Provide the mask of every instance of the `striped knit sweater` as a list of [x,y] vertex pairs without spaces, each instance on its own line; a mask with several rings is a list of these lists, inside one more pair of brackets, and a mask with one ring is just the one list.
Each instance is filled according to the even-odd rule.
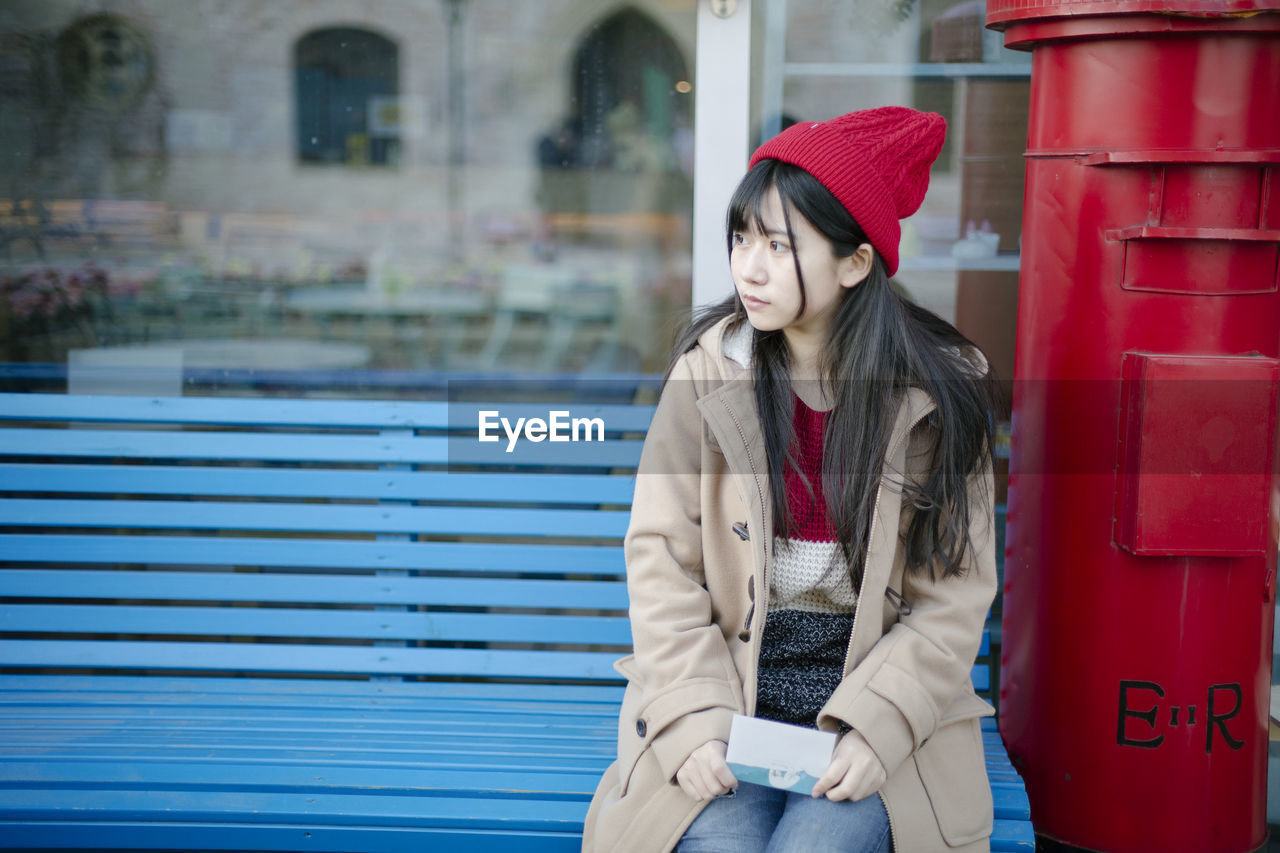
[[787,470],[784,481],[791,513],[790,538],[775,536],[769,587],[769,608],[760,652],[756,715],[761,717],[815,728],[817,714],[841,681],[857,596],[841,555],[822,492],[823,430],[827,413],[814,411],[793,395],[794,419],[799,465],[812,487],[812,495],[794,470]]

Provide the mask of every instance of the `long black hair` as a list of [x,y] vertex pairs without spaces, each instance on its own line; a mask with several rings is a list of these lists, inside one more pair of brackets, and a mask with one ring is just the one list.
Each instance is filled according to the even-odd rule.
[[[822,491],[842,553],[855,587],[859,588],[883,465],[897,412],[907,388],[920,388],[937,406],[928,418],[931,441],[926,477],[920,482],[906,482],[905,472],[897,472],[905,499],[915,507],[905,537],[907,569],[946,577],[962,574],[969,541],[971,476],[983,470],[991,455],[995,408],[1000,397],[994,376],[970,358],[977,348],[947,321],[895,293],[878,253],[865,280],[844,293],[831,323],[819,367],[826,394],[834,403],[824,429]],[[849,257],[868,239],[849,213],[821,183],[801,168],[768,158],[756,164],[741,181],[728,206],[726,236],[730,253],[735,232],[764,231],[761,211],[764,198],[775,187],[780,195],[789,244],[795,246],[791,215],[796,212],[829,240],[836,258]],[[751,331],[755,398],[764,436],[775,534],[786,537],[793,523],[783,476],[789,467],[812,490],[797,466],[789,350],[783,332]],[[693,347],[703,331],[729,316],[732,329],[748,320],[737,293],[699,313],[677,343],[672,362]],[[801,292],[800,315],[805,307],[804,275],[795,259]],[[986,480],[975,478],[981,489]]]

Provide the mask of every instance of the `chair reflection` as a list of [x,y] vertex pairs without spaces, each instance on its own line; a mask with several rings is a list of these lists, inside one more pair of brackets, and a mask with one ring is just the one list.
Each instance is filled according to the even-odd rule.
[[521,361],[537,371],[546,372],[567,368],[569,359],[588,332],[595,332],[597,339],[591,364],[604,370],[612,367],[617,360],[620,340],[621,300],[617,283],[579,277],[573,270],[558,266],[511,265],[505,269],[496,294],[493,326],[477,360],[480,369],[492,369],[523,354]]

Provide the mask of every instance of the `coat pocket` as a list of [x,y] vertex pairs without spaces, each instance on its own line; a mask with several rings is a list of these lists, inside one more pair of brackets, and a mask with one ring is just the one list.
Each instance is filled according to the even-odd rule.
[[979,718],[971,717],[942,725],[915,754],[914,758],[921,781],[928,796],[942,837],[950,846],[960,846],[989,836],[993,827],[993,800],[986,771]]
[[[640,678],[631,657],[617,661],[614,668],[629,679],[619,714],[618,735],[618,770],[620,795],[626,794],[637,767],[659,737],[669,736],[668,729],[684,718],[712,708],[720,708],[740,712],[742,708],[741,689],[735,684],[731,685],[722,679],[706,677],[683,679],[678,683],[655,691]],[[653,767],[659,767],[655,757]]]
[[614,668],[628,679],[619,715],[618,728],[618,766],[619,796],[625,795],[636,763],[649,742],[648,731],[638,734],[637,725],[644,699],[643,687],[634,663],[634,656],[630,655],[615,662]]
[[618,740],[618,767],[619,795],[624,796],[627,792],[633,771],[638,760],[650,743],[650,738],[637,732],[638,713],[642,700],[642,691],[635,682],[630,682],[626,689],[619,717]]

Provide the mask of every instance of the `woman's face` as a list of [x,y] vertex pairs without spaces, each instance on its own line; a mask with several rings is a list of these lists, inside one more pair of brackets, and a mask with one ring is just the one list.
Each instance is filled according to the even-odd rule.
[[[783,331],[789,334],[824,335],[841,300],[849,289],[862,281],[870,270],[871,248],[866,245],[851,257],[839,258],[833,253],[831,243],[802,216],[792,209],[789,213],[792,237],[788,236],[781,198],[776,188],[770,188],[762,200],[759,228],[733,233],[730,261],[732,278],[752,326],[760,331]],[[804,277],[804,310],[801,314],[801,287],[797,272],[797,260]]]

